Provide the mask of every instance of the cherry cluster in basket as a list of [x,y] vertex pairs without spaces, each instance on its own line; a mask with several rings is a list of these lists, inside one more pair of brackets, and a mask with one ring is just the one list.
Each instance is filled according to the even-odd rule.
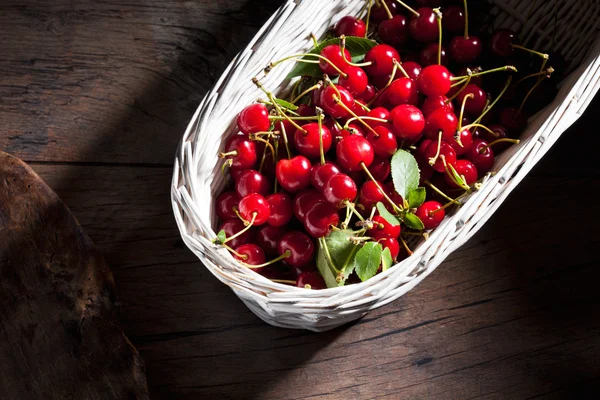
[[238,134],[228,139],[220,156],[225,160],[223,171],[231,175],[231,184],[215,201],[216,212],[221,221],[215,243],[228,249],[237,260],[274,281],[315,289],[365,281],[411,254],[410,246],[442,223],[448,211],[464,202],[469,194],[479,189],[493,168],[496,155],[515,142],[526,125],[526,117],[551,100],[555,89],[548,54],[520,46],[516,33],[503,28],[492,32],[486,24],[487,2],[479,2],[469,22],[467,3],[436,0],[422,0],[412,2],[373,0],[366,1],[362,19],[351,16],[343,17],[321,43],[314,38],[314,49],[305,54],[295,54],[269,64],[261,73],[264,77],[283,62],[297,62],[289,77],[293,85],[285,97],[279,98],[264,87],[258,75],[252,80],[265,94],[265,98],[244,108],[237,117]]

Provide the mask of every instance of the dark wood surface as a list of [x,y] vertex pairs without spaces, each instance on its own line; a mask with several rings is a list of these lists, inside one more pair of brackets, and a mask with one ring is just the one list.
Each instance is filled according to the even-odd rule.
[[576,125],[572,127],[473,239],[453,254],[435,272],[406,296],[343,328],[321,334],[272,328],[259,320],[184,247],[173,219],[169,196],[171,165],[178,140],[197,104],[225,66],[282,1],[207,1],[109,0],[94,2],[4,0],[0,6],[0,148],[27,161],[68,205],[113,269],[122,308],[124,329],[145,359],[151,397],[158,399],[299,399],[410,398],[460,399],[597,398],[600,394],[600,309],[597,200],[599,183],[597,119],[598,99]]

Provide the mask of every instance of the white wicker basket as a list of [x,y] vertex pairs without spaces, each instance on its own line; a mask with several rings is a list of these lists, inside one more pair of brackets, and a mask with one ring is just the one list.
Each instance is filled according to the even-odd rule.
[[[230,287],[255,314],[270,324],[282,327],[324,331],[361,317],[370,310],[384,305],[405,294],[427,276],[453,251],[462,245],[479,229],[558,138],[584,111],[600,86],[600,38],[597,30],[600,19],[600,2],[596,0],[587,1],[561,0],[547,1],[495,0],[492,12],[496,26],[509,27],[517,31],[526,46],[560,52],[568,62],[570,74],[562,83],[557,97],[551,104],[532,118],[520,144],[498,156],[494,170],[499,172],[484,184],[482,190],[472,194],[465,205],[441,224],[427,240],[420,243],[411,257],[363,283],[318,291],[298,288],[272,282],[236,262],[227,251],[212,244],[216,225],[213,202],[225,184],[220,171],[221,161],[217,156],[222,147],[223,139],[235,132],[235,118],[241,109],[263,95],[251,82],[251,78],[270,62],[311,48],[310,33],[320,36],[343,15],[356,15],[364,5],[364,0],[325,1],[321,0],[288,0],[266,23],[243,52],[237,55],[196,111],[184,135],[177,152],[172,183],[172,199],[175,217],[185,243],[215,276]],[[289,64],[274,69],[263,82],[268,89],[284,89],[288,83],[283,80],[293,66]]]

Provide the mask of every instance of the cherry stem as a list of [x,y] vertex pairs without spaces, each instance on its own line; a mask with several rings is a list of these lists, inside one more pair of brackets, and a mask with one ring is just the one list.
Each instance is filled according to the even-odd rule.
[[[290,285],[294,286],[296,285],[296,281],[280,279],[278,279],[268,278],[272,281],[278,283]],[[306,288],[310,288],[310,285],[306,284],[305,287]]]
[[341,98],[337,96],[334,96],[334,100],[336,104],[340,106],[344,109],[370,131],[378,138],[379,134],[359,116],[341,101]]
[[373,0],[369,0],[368,3],[368,7],[366,19],[365,34],[365,38],[367,37],[369,30],[369,26],[371,11],[373,4]]
[[[340,42],[341,54],[344,60],[348,65],[356,67],[363,67],[372,65],[371,61],[360,63],[353,63],[351,59],[349,61],[346,57],[345,52],[345,35],[341,35],[340,38]],[[345,77],[347,76],[346,74]]]
[[468,9],[467,0],[463,0],[464,6],[465,19],[464,38],[467,39],[469,38],[468,31],[468,23],[469,19],[468,14]]
[[346,207],[350,209],[352,213],[354,213],[361,221],[365,221],[361,214],[356,210],[354,203],[349,201],[345,201],[344,203],[346,206]]
[[413,253],[408,246],[405,240],[400,236],[399,238],[403,246],[406,250],[408,255],[411,256],[413,255]]
[[319,44],[318,39],[315,35],[315,34],[311,32],[310,36],[313,41],[313,43],[314,47],[318,47]]
[[267,147],[266,145],[263,149],[263,152],[261,160],[258,171],[261,173],[266,159],[267,151]]
[[350,253],[346,259],[340,271],[341,274],[345,273],[347,267],[357,251],[359,250],[359,246],[353,246],[353,247]]
[[396,2],[403,6],[405,8],[410,12],[417,17],[421,16],[420,15],[417,11],[412,8],[402,1],[400,0],[396,0]]
[[[390,120],[380,118],[364,116],[360,117],[364,120],[371,120],[380,122],[384,123],[388,123],[389,121]],[[344,129],[348,129],[350,123],[358,119],[355,117],[351,117],[353,118],[348,119],[343,127]]]
[[224,244],[240,236],[252,227],[258,213],[254,212],[252,215],[252,219],[248,224],[248,221],[244,221],[240,216],[240,218],[244,223],[246,225],[244,229],[241,230],[235,234],[227,238],[226,239],[223,243]]
[[320,81],[318,83],[312,86],[305,90],[297,96],[290,102],[293,104],[294,104],[303,97],[312,91],[320,89],[322,87],[323,83],[324,82]]
[[275,99],[272,93],[266,90],[262,84],[261,84],[257,78],[253,78],[252,81],[256,86],[264,92],[272,103],[274,107],[281,116],[282,116],[294,126],[303,132],[306,132],[306,130],[300,126],[282,111],[280,107],[275,100]]
[[263,139],[254,135],[249,135],[250,140],[254,141],[258,141],[262,142],[267,146],[268,146],[272,153],[275,158],[275,150],[269,141]]
[[[401,65],[395,61],[397,60],[394,59],[394,64],[390,78],[384,87],[377,91],[376,96],[375,94],[374,98],[366,105],[370,107],[384,92],[391,84],[393,82],[399,66]],[[402,69],[404,71],[405,75],[407,73]]]
[[495,137],[496,137],[500,136],[498,134],[487,127],[485,125],[476,123],[471,123],[462,128],[463,129],[469,129],[473,127],[477,127],[481,128],[485,130],[489,133]]
[[[446,102],[448,104],[456,98],[468,85],[469,84],[471,79],[471,75],[468,75],[466,79],[459,83],[462,83],[462,87],[458,90],[457,91],[454,95],[449,98]],[[471,72],[469,71],[471,70],[467,69],[468,72]],[[457,84],[459,84],[458,81]]]
[[269,70],[281,63],[286,61],[293,60],[297,62],[314,63],[320,62],[316,60],[307,60],[303,57],[315,57],[326,62],[339,73],[343,78],[348,76],[342,71],[331,61],[326,57],[319,54],[311,53],[306,53],[304,54],[297,54],[289,56],[274,62],[271,62],[268,67]]
[[279,121],[284,120],[301,121],[305,121],[305,120],[309,121],[313,121],[318,119],[317,116],[310,116],[288,117],[276,115],[271,115],[268,117],[270,121],[271,120]]
[[320,159],[321,165],[325,165],[325,159],[323,141],[323,137],[322,124],[323,114],[321,109],[317,107],[318,117],[318,123],[319,139]]
[[289,146],[286,130],[285,126],[282,122],[281,124],[281,128],[282,134],[284,141],[284,143],[288,157],[288,159],[291,159],[291,152]]
[[385,1],[386,0],[381,0],[380,5],[384,8],[387,15],[388,19],[392,19],[393,17],[393,16],[390,10]]
[[290,257],[292,254],[290,250],[288,248],[283,254],[278,257],[267,262],[262,264],[256,265],[245,264],[248,268],[252,269],[256,269],[263,268],[267,266],[275,263],[283,259]]
[[368,169],[368,167],[363,163],[365,162],[361,162],[360,165],[371,181],[373,181],[378,189],[382,194],[388,203],[393,207],[394,211],[398,212],[399,213],[403,212],[403,209],[398,206],[387,194],[380,185],[379,183],[373,176]]
[[294,84],[292,88],[292,90],[289,96],[291,103],[294,96],[294,95],[303,82],[305,81],[307,77],[301,77],[301,78],[297,80]]
[[524,77],[520,79],[513,85],[513,89],[517,87],[518,85],[524,81],[533,77],[538,77],[546,75],[551,75],[554,71],[555,70],[551,67],[548,68],[543,70],[543,71],[531,74]]
[[[257,102],[267,105],[274,106],[274,104],[273,102],[262,99],[258,99]],[[294,116],[300,116],[299,114],[290,109],[286,108],[286,111]]]
[[440,130],[438,135],[437,148],[436,153],[434,157],[429,158],[429,163],[432,167],[436,162],[438,157],[439,157],[441,149],[441,145],[443,132]]
[[438,52],[437,57],[438,65],[441,65],[441,60],[442,38],[442,14],[439,8],[432,9],[436,17],[438,28],[439,37],[438,46]]
[[357,104],[367,112],[369,112],[371,111],[369,107],[360,101],[355,99],[355,104]]
[[461,127],[464,114],[464,110],[466,105],[466,101],[469,99],[475,98],[473,93],[470,93],[465,96],[464,97],[462,101],[459,117],[459,133]]
[[230,252],[234,254],[236,256],[245,260],[246,258],[247,260],[248,256],[244,254],[239,253],[237,252],[232,248],[223,243],[222,246]]
[[520,45],[515,44],[511,44],[512,48],[513,48],[525,51],[538,56],[544,59],[548,59],[549,57],[549,55],[545,53],[543,53],[530,49],[527,48]]
[[479,124],[479,123],[483,118],[502,97],[508,89],[510,85],[512,80],[512,76],[509,76],[505,85],[500,93],[492,103],[487,107],[485,109],[480,116],[476,119],[472,125],[475,124]]
[[429,181],[427,180],[426,180],[423,182],[427,185],[437,193],[443,197],[447,200],[454,203],[455,204],[461,205],[461,203],[450,197],[443,192]]
[[[453,166],[444,162],[444,166],[447,174],[454,183],[460,187],[465,190],[470,190],[470,188],[466,183],[466,178],[462,175],[458,174],[458,173]],[[458,176],[463,180],[461,181],[460,181],[455,177]]]
[[548,75],[547,75],[542,79],[538,80],[535,84],[528,92],[521,103],[521,104],[518,110],[519,112],[520,114],[526,102],[531,95],[544,80],[544,79],[548,78]]
[[[473,73],[469,76],[473,77],[485,75],[490,73],[499,72],[510,71],[517,72],[517,70],[514,66],[508,65],[506,66],[500,67],[492,69],[479,72]],[[458,77],[451,77],[450,80],[453,81],[457,81],[466,78],[466,76],[460,76]]]
[[326,242],[324,238],[320,238],[318,239],[321,244],[321,246],[324,250],[325,255],[327,261],[336,273],[338,275],[341,271],[337,269],[337,268],[333,261]]
[[[394,64],[400,71],[404,76],[405,77],[410,79],[410,77],[406,71],[402,66],[402,63],[396,60],[396,59],[392,59]],[[389,83],[390,85],[392,81],[393,83],[393,78]]]
[[221,153],[218,155],[220,159],[221,158],[234,157],[238,155],[239,154],[237,150],[232,150],[234,151],[225,152]]
[[514,144],[519,144],[521,140],[516,139],[506,138],[501,138],[495,140],[488,144],[482,147],[479,151],[482,155],[489,148],[498,143],[506,142]]

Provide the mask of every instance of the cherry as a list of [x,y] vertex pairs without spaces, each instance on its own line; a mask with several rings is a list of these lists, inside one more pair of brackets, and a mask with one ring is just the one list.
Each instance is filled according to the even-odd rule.
[[414,15],[410,21],[409,28],[411,36],[418,41],[424,43],[430,43],[438,40],[439,32],[436,15],[432,8],[427,7],[423,7],[416,10],[419,15]]
[[[318,158],[320,155],[320,145],[319,124],[315,122],[302,125],[303,130],[297,129],[294,135],[294,145],[298,152],[302,155],[309,158]],[[326,126],[322,125],[321,128],[321,132],[323,147],[323,152],[326,153],[330,148],[332,144],[332,136],[329,130]]]
[[463,127],[460,131],[459,139],[460,137],[460,145],[456,138],[449,139],[443,139],[452,146],[458,156],[463,155],[469,152],[473,144],[473,136],[469,129],[464,129]]
[[488,143],[480,139],[475,139],[472,146],[471,150],[467,153],[467,157],[475,166],[481,175],[484,175],[492,169],[494,162],[494,153],[491,147],[488,146]]
[[304,221],[304,226],[307,232],[312,236],[316,238],[319,238],[327,235],[331,229],[332,226],[337,226],[339,222],[338,210],[331,203],[316,203],[307,211]]
[[396,260],[400,252],[400,246],[397,238],[389,237],[385,237],[378,240],[384,249],[387,248],[391,251],[390,252],[392,259]]
[[456,5],[452,5],[445,8],[442,13],[443,15],[442,21],[443,29],[449,33],[454,34],[459,34],[464,31],[465,23],[465,16],[463,8]]
[[374,86],[369,84],[368,84],[365,90],[361,94],[357,96],[357,99],[365,103],[366,104],[372,101],[376,95],[376,90]]
[[327,58],[331,63],[331,64],[326,61],[322,59],[319,60],[319,66],[321,70],[324,74],[331,75],[339,75],[339,71],[332,66],[335,65],[340,71],[345,72],[349,65],[348,63],[351,59],[351,55],[349,51],[345,48],[342,56],[342,48],[338,45],[332,44],[324,47],[320,54],[323,57]]
[[410,79],[416,80],[421,73],[423,69],[421,65],[414,61],[407,61],[402,63],[402,66]]
[[347,108],[351,108],[354,102],[354,98],[348,90],[341,86],[338,85],[334,86],[328,86],[321,92],[320,101],[321,106],[327,114],[333,118],[345,118],[350,116],[350,112],[336,101],[338,98]]
[[276,176],[279,183],[286,191],[294,193],[306,188],[310,183],[310,175],[311,163],[305,156],[297,156],[290,159],[282,159],[277,163],[276,170]]
[[286,263],[294,267],[301,268],[306,267],[309,262],[313,259],[315,248],[314,244],[310,238],[305,234],[299,231],[290,231],[282,237],[278,244],[278,252],[280,256],[284,255],[289,251],[289,256],[283,259]]
[[456,36],[450,41],[449,51],[450,55],[455,62],[462,64],[470,63],[476,60],[482,52],[482,45],[480,39],[475,36],[463,37],[465,36]]
[[264,131],[268,131],[271,124],[269,118],[269,113],[267,107],[263,104],[256,103],[246,107],[239,114],[237,118],[237,124],[240,131],[247,135],[253,133]]
[[234,253],[234,258],[243,262],[250,265],[260,265],[266,263],[266,257],[264,251],[260,247],[255,244],[249,244],[244,244],[235,248],[235,252],[241,255],[241,257]]
[[325,88],[321,87],[312,91],[311,99],[312,105],[317,107],[321,107],[321,95],[324,89]]
[[263,196],[268,195],[271,190],[271,181],[263,175],[257,171],[250,169],[251,170],[246,170],[241,173],[236,182],[236,193],[240,199],[252,193],[257,193]]
[[[236,218],[228,220],[221,224],[219,231],[223,230],[225,233],[227,238],[232,237],[240,231],[246,228],[243,222],[236,216]],[[254,233],[252,230],[248,230],[239,236],[233,239],[228,241],[227,244],[234,248],[252,241]]]
[[367,235],[374,238],[376,240],[384,238],[399,238],[401,231],[401,225],[393,225],[388,222],[382,217],[379,215],[373,216],[374,227],[367,231]]
[[[371,109],[371,111],[366,116],[385,120],[389,120],[390,116],[390,114],[389,110],[383,107],[378,107]],[[385,126],[388,123],[372,120],[364,120],[373,128],[383,125]]]
[[226,156],[227,154],[231,154],[231,167],[237,169],[249,169],[254,167],[257,162],[257,155],[255,143],[243,135],[236,135],[229,140],[225,148],[225,153],[222,153],[222,156]]
[[417,162],[420,172],[420,185],[422,185],[427,181],[431,179],[435,171],[433,169],[426,159],[424,154],[417,157],[416,158]]
[[320,193],[313,189],[307,189],[297,194],[294,199],[293,208],[294,214],[299,221],[304,221],[307,213],[312,206],[317,203],[322,203],[326,202],[325,197]]
[[403,77],[393,81],[391,85],[386,90],[387,102],[392,106],[397,106],[401,104],[409,104],[416,105],[418,102],[418,91],[416,82],[409,78]]
[[327,162],[324,164],[316,164],[311,168],[310,179],[312,186],[321,191],[322,191],[326,183],[332,176],[341,172],[338,166],[331,162]]
[[[472,68],[474,67],[469,68],[468,66],[463,66],[458,70],[457,75],[458,76],[467,76],[468,74],[467,68],[471,70],[471,72],[475,72],[480,71],[480,68]],[[471,76],[469,83],[472,84],[479,86],[480,88],[483,87],[483,78],[482,74],[477,76]],[[461,85],[455,87],[458,91],[461,87]],[[503,84],[506,82],[502,80]]]
[[362,94],[366,89],[368,85],[368,78],[366,72],[362,68],[353,66],[349,66],[346,71],[346,76],[340,76],[338,83],[341,86],[347,89],[352,95],[356,96]]
[[382,42],[389,45],[397,47],[405,43],[408,36],[408,19],[403,15],[399,14],[392,17],[394,18],[384,20],[379,24],[378,31],[379,37]]
[[237,218],[234,208],[238,208],[239,199],[235,192],[231,191],[226,192],[222,192],[216,200],[215,207],[215,211],[218,217],[223,221],[228,219]]
[[343,208],[348,201],[353,202],[357,195],[357,187],[353,179],[345,174],[341,173],[332,176],[327,182],[323,190],[323,194],[326,200],[334,205],[338,208]]
[[425,119],[421,111],[413,105],[404,104],[396,107],[390,112],[390,118],[392,121],[394,133],[401,139],[408,139],[415,140],[419,138],[425,126]]
[[362,186],[360,190],[359,197],[359,201],[368,211],[375,205],[379,202],[385,201],[384,195],[378,187],[383,187],[382,183],[368,180]]
[[520,134],[522,130],[526,127],[527,122],[523,114],[515,107],[508,107],[501,110],[499,114],[499,124],[505,127],[511,134],[516,135]]
[[351,171],[357,171],[362,169],[362,163],[367,167],[372,163],[374,156],[374,151],[372,146],[366,138],[358,135],[352,135],[344,138],[338,143],[336,148],[337,160],[339,164],[344,170]]
[[[386,193],[395,204],[400,204],[401,206],[404,202],[404,201],[402,197],[395,189],[393,182],[389,182],[385,185],[384,189]],[[390,207],[389,211],[393,212],[389,203],[386,203],[386,209],[388,205]]]
[[436,201],[430,200],[432,201],[427,201],[417,208],[415,215],[420,218],[423,223],[424,227],[428,230],[433,229],[440,225],[445,216],[445,211],[440,203]]
[[266,199],[262,195],[255,193],[251,193],[241,199],[238,206],[240,215],[244,220],[250,222],[254,219],[253,225],[257,226],[266,223],[270,216],[270,206]]
[[454,113],[448,108],[439,108],[430,113],[425,120],[425,125],[424,132],[425,136],[432,140],[437,140],[440,130],[442,133],[442,138],[449,140],[453,139],[453,138],[458,126],[458,119]]
[[260,227],[256,232],[255,236],[255,240],[256,244],[260,246],[268,256],[277,256],[277,244],[279,240],[286,232],[286,228],[282,227],[277,227],[267,224]]
[[375,156],[372,163],[369,167],[369,171],[374,178],[379,181],[385,181],[389,176],[391,169],[390,160],[388,159],[382,158]]
[[[438,53],[440,48],[438,43],[432,43],[425,46],[421,51],[419,57],[419,61],[421,65],[426,66],[434,65],[438,64]],[[448,59],[445,47],[443,45],[441,48],[441,65],[448,65]]]
[[352,112],[358,116],[361,117],[361,116],[365,116],[368,114],[367,110],[363,107],[364,103],[363,105],[359,104],[359,102],[355,100],[352,106],[351,107]]
[[436,7],[440,7],[443,1],[441,0],[416,0],[417,5],[423,7],[423,6],[435,8]]
[[[470,186],[477,181],[478,177],[478,173],[477,169],[473,163],[468,160],[460,159],[453,166],[458,175],[461,175],[468,186]],[[448,173],[445,175],[445,179],[448,185],[452,188],[461,188],[453,180]]]
[[451,87],[450,73],[447,68],[441,65],[431,65],[424,68],[419,76],[418,75],[417,81],[420,92],[427,96],[445,95],[450,91]]
[[366,33],[366,26],[365,22],[357,18],[350,16],[345,16],[338,21],[335,26],[334,29],[336,36],[339,37],[343,35],[346,36],[365,37]]
[[429,139],[425,139],[421,141],[416,151],[417,155],[424,156],[425,154],[426,149],[433,141]]
[[307,271],[301,273],[298,277],[296,281],[296,286],[300,288],[310,289],[317,290],[326,289],[327,287],[323,278],[318,271]]
[[300,116],[315,116],[316,112],[315,107],[307,105],[308,104],[301,104],[297,106],[299,107],[296,111]]
[[490,44],[491,49],[494,54],[500,57],[506,58],[512,56],[514,52],[513,44],[518,44],[518,38],[515,32],[509,29],[499,29],[494,32],[491,37]]
[[266,199],[270,208],[270,215],[267,221],[268,224],[272,226],[279,227],[283,226],[289,223],[293,216],[293,211],[292,198],[287,193],[275,193],[266,197]]
[[[486,130],[478,128],[474,131],[474,137],[476,133],[476,138],[481,139],[489,143],[490,143],[498,139],[508,138],[508,134],[505,128],[500,125],[491,125],[487,128],[496,134],[494,136]],[[505,143],[501,142],[494,145],[494,154],[499,153],[505,150],[510,147],[511,143]]]
[[348,136],[355,135],[364,137],[365,135],[363,130],[363,126],[353,122],[349,124],[348,129],[345,129],[341,130],[337,136],[338,142],[342,139]]
[[379,135],[377,136],[372,132],[367,133],[367,140],[372,144],[375,155],[384,158],[391,158],[396,151],[398,147],[396,137],[390,128],[383,125],[376,126],[373,130]]
[[457,104],[462,104],[464,99],[468,95],[472,93],[473,97],[466,100],[464,110],[470,115],[476,117],[480,115],[486,107],[487,99],[487,94],[478,86],[473,84],[469,84],[460,92],[456,98]]
[[427,97],[423,103],[421,108],[422,112],[425,117],[429,116],[432,112],[440,108],[446,108],[453,112],[454,110],[452,102],[448,101],[448,97],[442,95],[433,96]]
[[[441,172],[445,172],[445,167],[444,160],[447,165],[454,165],[457,159],[456,157],[456,153],[452,147],[446,142],[442,141],[439,145],[439,154],[432,167],[436,171]],[[435,157],[438,151],[438,141],[433,141],[429,145],[425,151],[425,156],[428,162]]]
[[367,62],[371,62],[372,64],[366,67],[365,70],[369,76],[385,76],[392,73],[394,66],[394,60],[401,62],[400,56],[394,48],[385,44],[378,44],[369,50],[366,55],[364,61]]
[[[385,20],[389,18],[387,13],[384,7],[380,5],[372,7],[371,13],[371,17],[372,21],[376,23],[380,23]],[[398,13],[399,4],[392,0],[384,0],[389,10],[394,17]]]

